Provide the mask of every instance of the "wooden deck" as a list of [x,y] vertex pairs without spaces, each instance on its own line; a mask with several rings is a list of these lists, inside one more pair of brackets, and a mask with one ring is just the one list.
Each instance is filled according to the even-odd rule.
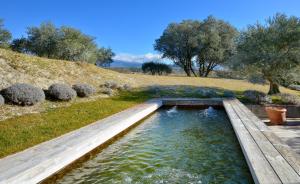
[[274,183],[300,184],[300,162],[299,155],[296,153],[272,132],[267,126],[239,101],[235,99],[228,99],[223,101],[224,106],[240,144],[243,152],[246,159],[255,183]]
[[288,120],[287,124],[283,125],[275,126],[268,126],[274,133],[300,155],[300,118],[288,118]]

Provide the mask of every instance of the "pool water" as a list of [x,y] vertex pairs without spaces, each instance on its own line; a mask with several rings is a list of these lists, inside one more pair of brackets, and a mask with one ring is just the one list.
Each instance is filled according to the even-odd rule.
[[217,110],[212,108],[204,109],[183,109],[174,107],[169,109],[164,108],[160,109],[142,122],[142,123],[130,131],[126,135],[103,150],[93,158],[82,164],[80,168],[75,168],[56,182],[60,183],[147,183],[176,183],[180,184],[185,183],[195,184],[218,183],[253,183],[250,173],[231,125],[224,110]]

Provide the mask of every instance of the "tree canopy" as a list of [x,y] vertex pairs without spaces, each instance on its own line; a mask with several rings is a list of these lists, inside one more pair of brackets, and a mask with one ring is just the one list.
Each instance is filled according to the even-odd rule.
[[269,94],[280,93],[278,85],[283,78],[285,78],[286,74],[295,69],[293,68],[299,67],[300,61],[300,19],[293,16],[289,17],[283,14],[277,14],[273,17],[270,17],[266,22],[266,24],[262,24],[258,23],[249,27],[246,31],[242,32],[238,40],[237,53],[233,67],[245,71],[245,74],[260,76],[265,80],[269,81],[270,85]]
[[100,66],[104,66],[106,67],[111,66],[109,65],[113,62],[112,58],[115,56],[115,52],[114,54],[113,51],[109,48],[100,48],[99,50],[98,48],[97,55],[97,59],[96,64]]
[[28,34],[27,40],[27,44],[25,45],[29,51],[41,57],[56,58],[58,59],[57,54],[59,50],[58,44],[61,37],[60,38],[60,33],[58,28],[56,28],[53,24],[48,22],[49,23],[43,23],[38,27],[29,27],[27,31],[27,36]]
[[200,27],[200,33],[199,31],[200,39],[199,48],[197,56],[197,62],[199,69],[199,76],[207,77],[209,73],[217,66],[224,63],[234,54],[235,48],[235,44],[234,40],[238,33],[236,29],[228,23],[223,21],[224,20],[219,20],[211,16],[203,21]]
[[142,71],[145,73],[150,73],[152,75],[159,74],[157,75],[170,74],[172,72],[172,68],[166,64],[154,62],[145,62],[147,63],[143,63],[142,67]]
[[198,75],[201,76],[207,77],[210,71],[211,71],[217,66],[224,63],[234,53],[235,45],[234,40],[238,33],[236,29],[228,23],[217,19],[212,16],[210,16],[203,21],[191,20],[185,20],[180,23],[171,23],[164,31],[161,37],[155,41],[154,49],[162,53],[164,58],[168,58],[174,61],[174,63],[182,68],[186,72],[187,76],[196,75],[193,68],[198,67]]
[[4,27],[4,22],[1,18],[0,21],[0,48],[5,48],[9,47],[9,43],[12,37],[11,33],[6,29]]
[[183,68],[187,75],[187,76],[191,76],[193,73],[196,77],[193,67],[193,57],[197,54],[200,37],[199,36],[200,25],[201,25],[199,21],[187,20],[182,21],[184,22],[178,23],[171,23],[164,31],[161,37],[155,41],[154,49],[163,54],[163,58],[168,58],[174,61],[175,64]]
[[42,24],[38,27],[29,27],[27,31],[27,37],[13,40],[11,46],[12,50],[20,52],[24,52],[33,54],[41,57],[45,57],[57,59],[61,59],[73,61],[82,61],[91,63],[95,64],[100,61],[103,63],[107,62],[111,63],[114,55],[111,49],[101,48],[103,47],[98,48],[94,37],[87,35],[76,29],[71,27],[64,26],[57,28],[53,23],[47,22]]

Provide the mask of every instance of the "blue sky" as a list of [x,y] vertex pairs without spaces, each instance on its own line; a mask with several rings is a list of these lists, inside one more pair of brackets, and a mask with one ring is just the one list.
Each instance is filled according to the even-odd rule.
[[25,0],[2,0],[1,5],[0,18],[5,19],[5,26],[12,32],[14,37],[19,37],[25,34],[27,26],[36,26],[45,21],[50,21],[58,26],[65,25],[71,26],[79,29],[85,33],[97,37],[96,41],[100,46],[111,47],[118,57],[127,59],[146,58],[154,58],[158,55],[153,49],[154,40],[160,36],[167,25],[172,22],[179,22],[185,19],[204,19],[209,15],[213,15],[218,18],[228,21],[239,29],[245,28],[248,24],[252,24],[258,21],[263,21],[268,17],[278,12],[287,13],[285,14],[300,16],[300,0],[250,0],[246,1],[230,0]]

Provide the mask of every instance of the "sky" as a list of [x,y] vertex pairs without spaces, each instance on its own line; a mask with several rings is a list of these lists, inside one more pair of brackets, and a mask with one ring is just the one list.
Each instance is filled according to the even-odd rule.
[[159,58],[161,56],[152,48],[156,38],[159,38],[163,31],[169,23],[175,22],[179,22],[186,19],[195,19],[202,20],[211,15],[229,22],[240,30],[245,29],[247,25],[256,23],[257,21],[262,22],[267,18],[278,12],[300,17],[300,0],[216,0],[25,0],[1,0],[1,5],[0,18],[4,19],[5,27],[11,31],[14,38],[26,36],[26,28],[30,26],[38,26],[41,22],[50,21],[57,26],[64,25],[74,27],[89,35],[96,37],[96,42],[99,46],[110,47],[116,54],[115,59],[131,61],[145,61]]

